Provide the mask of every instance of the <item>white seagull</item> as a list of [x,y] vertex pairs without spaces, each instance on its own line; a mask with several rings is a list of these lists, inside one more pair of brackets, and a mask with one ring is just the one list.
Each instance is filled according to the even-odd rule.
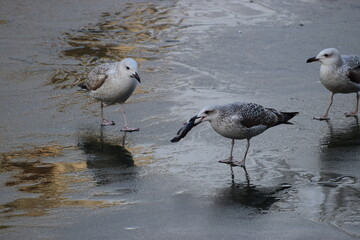
[[[208,121],[214,130],[219,134],[224,137],[232,139],[230,155],[228,159],[219,161],[219,162],[228,164],[231,166],[242,166],[245,170],[245,162],[249,147],[251,138],[260,134],[270,128],[280,124],[290,124],[289,120],[299,113],[297,112],[280,112],[271,108],[265,108],[260,105],[253,103],[245,103],[235,102],[235,103],[224,105],[209,106],[205,107],[195,116],[189,120],[188,124],[183,127],[178,133],[178,136],[171,140],[172,142],[176,142],[183,138],[191,128],[203,122]],[[233,161],[233,149],[235,140],[241,140],[242,138],[247,140],[246,150],[243,159],[240,161]]]
[[[78,85],[79,87],[90,91],[90,95],[101,102],[101,126],[115,125],[114,121],[106,120],[103,115],[103,110],[104,104],[108,105],[112,105],[117,103],[122,104],[131,96],[137,85],[140,81],[140,78],[137,72],[137,62],[131,58],[126,58],[119,62],[109,63],[102,64],[96,67],[89,73],[88,78],[85,82]],[[139,130],[139,128],[129,128],[127,122],[125,112],[121,104],[121,109],[123,114],[125,126],[120,130],[130,132]]]
[[314,119],[321,120],[329,120],[328,113],[331,106],[333,102],[333,98],[334,94],[339,93],[356,93],[356,106],[354,111],[349,113],[345,113],[345,117],[357,116],[359,104],[360,78],[360,56],[352,56],[340,55],[338,50],[334,48],[328,48],[323,50],[315,57],[307,59],[307,63],[318,61],[321,63],[320,70],[320,79],[322,84],[331,92],[330,101],[329,105],[324,115],[319,117],[315,117]]

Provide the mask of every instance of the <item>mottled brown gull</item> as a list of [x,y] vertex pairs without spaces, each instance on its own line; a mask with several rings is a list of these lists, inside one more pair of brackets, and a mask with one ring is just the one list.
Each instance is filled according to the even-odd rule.
[[[171,142],[176,142],[183,138],[191,129],[193,127],[203,122],[208,121],[214,130],[219,134],[224,137],[232,139],[230,154],[229,158],[218,162],[230,164],[230,166],[242,166],[245,170],[245,162],[249,147],[250,147],[250,139],[262,133],[269,128],[282,124],[292,124],[287,122],[299,112],[281,112],[271,108],[265,108],[260,105],[253,103],[245,103],[235,102],[235,103],[224,105],[209,106],[205,107],[195,116],[189,120],[188,124],[183,127],[178,133],[178,136],[172,139]],[[233,161],[233,149],[235,140],[240,140],[245,138],[247,142],[245,153],[241,161]]]
[[128,125],[124,109],[122,105],[133,93],[138,83],[140,83],[140,78],[137,72],[137,62],[131,58],[126,58],[119,62],[101,64],[95,68],[89,73],[88,78],[85,82],[78,85],[83,89],[90,90],[90,95],[101,102],[101,126],[114,125],[114,121],[105,119],[103,115],[103,110],[104,104],[108,105],[112,105],[117,103],[121,104],[121,108],[124,119],[125,125],[120,131],[138,131],[138,128],[130,128]]
[[328,114],[331,106],[333,102],[333,98],[334,94],[341,93],[345,94],[350,93],[356,93],[356,101],[355,110],[349,113],[345,113],[345,116],[349,117],[353,116],[357,116],[359,104],[360,78],[360,56],[354,56],[340,55],[338,50],[334,48],[328,48],[323,50],[315,57],[309,58],[306,63],[317,61],[321,62],[320,71],[320,79],[322,84],[331,92],[329,105],[324,115],[319,117],[315,117],[314,119],[321,120],[329,120]]

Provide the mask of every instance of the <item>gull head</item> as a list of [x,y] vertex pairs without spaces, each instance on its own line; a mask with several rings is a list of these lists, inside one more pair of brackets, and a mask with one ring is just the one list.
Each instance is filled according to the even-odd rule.
[[139,76],[137,72],[137,63],[134,59],[130,58],[126,58],[121,61],[121,65],[122,71],[128,75],[129,77],[134,78],[140,83],[141,81]]
[[219,113],[219,110],[217,106],[206,106],[208,107],[204,107],[198,114],[196,118],[195,124],[206,121],[208,121],[210,122],[218,117]]
[[314,57],[307,59],[307,63],[318,61],[322,64],[325,65],[333,65],[337,63],[339,61],[340,57],[339,52],[337,49],[333,48],[328,48],[323,50],[315,57]]

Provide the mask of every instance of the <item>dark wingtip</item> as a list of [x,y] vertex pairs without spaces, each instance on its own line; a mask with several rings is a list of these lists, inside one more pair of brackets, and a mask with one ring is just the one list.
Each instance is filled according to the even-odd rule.
[[293,123],[287,122],[294,117],[300,113],[298,112],[281,112],[281,114],[282,114],[284,118],[282,122],[282,123],[291,124]]
[[85,82],[78,84],[77,86],[81,88],[81,89],[88,90],[88,89]]

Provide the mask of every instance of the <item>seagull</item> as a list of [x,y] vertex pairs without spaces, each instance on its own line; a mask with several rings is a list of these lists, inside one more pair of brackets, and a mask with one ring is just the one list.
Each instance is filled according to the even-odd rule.
[[101,102],[101,126],[115,125],[115,122],[104,118],[103,111],[104,104],[108,105],[112,105],[117,103],[121,104],[121,108],[124,119],[125,125],[121,130],[126,132],[139,131],[139,128],[129,128],[128,125],[124,109],[122,105],[132,94],[140,80],[140,78],[137,72],[137,62],[131,58],[126,58],[119,62],[109,63],[102,64],[96,67],[90,72],[86,81],[78,85],[83,89],[90,91],[90,95]]
[[[171,140],[171,142],[176,142],[186,135],[191,128],[203,122],[208,121],[214,130],[223,137],[231,139],[231,149],[229,158],[218,162],[228,164],[232,167],[237,166],[243,167],[246,173],[245,162],[250,145],[251,138],[260,134],[272,127],[282,124],[290,124],[289,120],[299,113],[297,112],[280,112],[271,108],[264,108],[263,106],[253,103],[246,103],[236,102],[225,105],[217,105],[204,107],[197,115],[190,119],[188,123],[178,132],[178,136]],[[234,161],[233,156],[233,151],[235,140],[240,140],[245,138],[247,142],[245,153],[241,161]],[[232,178],[234,178],[233,171],[232,173]]]
[[354,56],[340,55],[338,50],[334,48],[328,48],[323,50],[315,57],[307,59],[307,63],[318,61],[321,63],[320,72],[320,79],[322,84],[331,92],[329,105],[324,115],[319,117],[314,117],[314,119],[321,120],[329,120],[328,113],[331,106],[333,102],[333,98],[334,94],[339,93],[356,93],[356,106],[354,111],[349,113],[345,113],[345,117],[356,117],[358,112],[359,104],[360,78],[360,56]]

